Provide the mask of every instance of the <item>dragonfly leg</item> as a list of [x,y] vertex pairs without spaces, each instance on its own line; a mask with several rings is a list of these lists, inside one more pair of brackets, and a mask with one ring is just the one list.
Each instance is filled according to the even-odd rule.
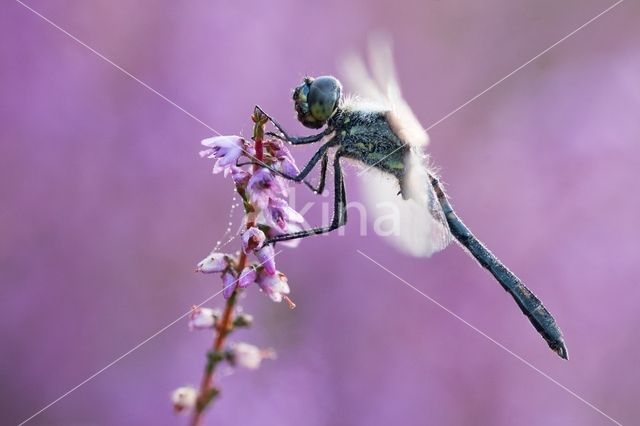
[[284,129],[277,121],[258,106],[256,105],[256,109],[260,110],[267,118],[278,130],[282,134],[278,134],[271,132],[267,132],[266,135],[271,136],[276,138],[290,143],[294,145],[308,144],[320,141],[323,137],[327,136],[330,132],[328,128],[319,134],[300,137],[294,136],[290,136]]
[[[335,143],[331,140],[321,146],[308,162],[303,169],[298,175],[293,176],[276,169],[269,165],[262,162],[252,161],[244,163],[241,165],[251,164],[255,164],[268,169],[277,175],[289,180],[297,182],[302,182],[306,176],[310,173],[319,161],[323,159],[324,172],[320,174],[326,174],[326,165],[324,165],[326,161],[322,158],[327,156],[327,151]],[[324,185],[324,179],[321,175],[321,189],[323,189]],[[305,181],[305,182],[312,190],[316,191],[311,184]]]
[[320,172],[320,179],[319,183],[317,187],[315,187],[310,183],[304,179],[304,183],[315,193],[318,194],[322,194],[324,191],[328,161],[328,154],[325,153],[322,158]]
[[334,169],[334,208],[333,217],[330,225],[323,227],[319,227],[292,233],[275,236],[267,240],[264,244],[269,244],[281,241],[296,239],[330,232],[346,224],[347,219],[346,204],[346,195],[343,176],[340,161],[342,155],[339,150],[335,156],[333,163]]

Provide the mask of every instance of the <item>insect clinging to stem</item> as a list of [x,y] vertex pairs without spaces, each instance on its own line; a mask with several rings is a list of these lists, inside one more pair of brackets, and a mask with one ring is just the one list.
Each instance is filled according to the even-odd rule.
[[293,90],[293,101],[298,120],[307,128],[316,129],[324,128],[320,133],[301,137],[291,136],[275,119],[263,112],[279,132],[268,134],[294,145],[310,144],[323,141],[320,147],[298,175],[292,176],[272,170],[285,178],[301,183],[320,162],[320,180],[315,192],[321,193],[324,189],[330,149],[335,148],[332,164],[334,172],[334,206],[333,217],[329,225],[271,237],[267,244],[330,232],[346,224],[346,194],[341,162],[346,159],[362,164],[368,173],[364,189],[365,197],[371,206],[382,201],[396,203],[400,216],[400,228],[395,242],[397,246],[413,255],[428,256],[445,248],[454,238],[484,268],[492,275],[511,296],[552,350],[565,359],[569,358],[563,335],[554,318],[532,291],[475,237],[454,211],[440,182],[423,151],[430,139],[402,96],[396,77],[389,44],[383,43],[372,46],[370,58],[373,72],[369,72],[363,61],[355,57],[346,62],[347,75],[353,88],[357,90],[359,97],[345,96],[341,82],[333,76],[307,77]]

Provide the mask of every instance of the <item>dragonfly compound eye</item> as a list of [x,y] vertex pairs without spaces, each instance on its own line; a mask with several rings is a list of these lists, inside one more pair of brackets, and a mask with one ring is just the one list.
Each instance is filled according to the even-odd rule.
[[307,127],[312,128],[320,128],[334,115],[340,104],[342,97],[342,87],[339,81],[335,78],[331,76],[322,76],[314,79],[310,77],[305,78],[304,82],[294,90],[293,98],[295,102],[295,107],[298,114],[298,120]]

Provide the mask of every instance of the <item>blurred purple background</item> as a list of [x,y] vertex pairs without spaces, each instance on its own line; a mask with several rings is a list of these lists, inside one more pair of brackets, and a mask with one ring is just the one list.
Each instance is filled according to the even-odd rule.
[[[377,236],[360,237],[356,214],[345,235],[311,239],[277,257],[279,268],[288,274],[297,310],[273,303],[253,289],[242,304],[256,319],[257,326],[237,338],[277,349],[280,357],[254,373],[242,371],[218,379],[224,394],[206,418],[207,424],[278,425],[543,425],[605,425],[611,422],[355,252],[360,249],[620,422],[632,425],[640,418],[639,260],[640,94],[640,5],[627,1],[434,128],[430,149],[459,213],[480,238],[532,287],[558,319],[567,341],[571,359],[566,363],[552,353],[500,287],[455,245],[427,260],[401,256]],[[211,163],[198,158],[199,141],[213,133],[14,1],[3,3],[0,21],[0,276],[4,296],[0,300],[0,423],[17,424],[221,288],[217,277],[193,274],[193,268],[225,230],[232,194],[230,181],[210,174]],[[426,128],[612,4],[605,0],[535,1],[531,0],[371,2],[311,2],[37,1],[28,4],[223,134],[251,131],[249,115],[257,102],[297,133],[306,132],[295,121],[289,92],[303,75],[336,73],[339,60],[349,49],[363,52],[370,32],[385,29],[394,39],[398,71],[407,99]],[[186,419],[172,415],[168,396],[176,386],[199,382],[211,336],[188,332],[184,319],[31,421],[32,425],[93,425],[186,424]],[[346,176],[350,200],[360,199],[354,169]],[[312,148],[295,148],[299,163],[309,157]]]

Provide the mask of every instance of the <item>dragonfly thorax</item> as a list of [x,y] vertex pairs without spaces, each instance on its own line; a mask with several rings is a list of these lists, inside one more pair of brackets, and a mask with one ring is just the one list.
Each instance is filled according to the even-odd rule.
[[382,109],[377,110],[373,109],[358,108],[358,104],[352,104],[347,102],[327,124],[335,132],[334,140],[346,157],[394,176],[400,180],[404,172],[404,160],[407,147],[393,131],[387,118],[388,112]]

